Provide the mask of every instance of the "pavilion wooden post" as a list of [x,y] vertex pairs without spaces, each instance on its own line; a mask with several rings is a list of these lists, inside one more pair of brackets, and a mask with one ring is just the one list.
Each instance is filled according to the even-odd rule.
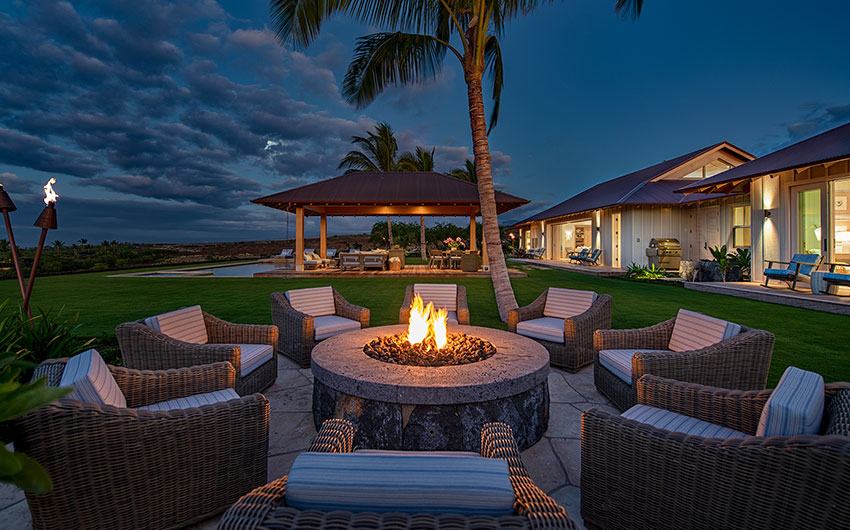
[[483,230],[482,231],[482,266],[489,266],[489,261],[486,242]]
[[476,221],[476,217],[474,214],[470,216],[470,247],[469,247],[471,251],[477,251]]
[[327,218],[326,214],[322,214],[320,218],[320,257],[323,259],[327,259]]
[[299,272],[304,270],[304,207],[296,207],[296,219],[295,264],[295,271]]

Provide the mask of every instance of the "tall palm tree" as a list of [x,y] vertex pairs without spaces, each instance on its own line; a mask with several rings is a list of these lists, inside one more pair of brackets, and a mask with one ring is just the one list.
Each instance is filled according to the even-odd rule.
[[[375,132],[369,132],[366,137],[352,136],[352,143],[359,146],[359,150],[350,150],[339,164],[337,169],[348,168],[346,172],[363,171],[382,172],[399,171],[398,146],[394,131],[388,123],[382,122],[375,126]],[[387,215],[388,243],[391,248],[394,244],[391,217]]]
[[[432,148],[430,152],[425,148],[421,146],[417,146],[415,153],[407,152],[402,155],[399,159],[399,166],[406,171],[434,171],[434,155],[435,149]],[[420,215],[420,242],[421,256],[423,260],[427,259],[425,222],[424,215]]]
[[452,170],[449,174],[454,177],[463,180],[473,183],[477,183],[477,178],[476,174],[475,165],[472,160],[466,159],[464,167],[456,168]]
[[[385,30],[359,38],[343,84],[343,94],[359,107],[367,106],[387,87],[425,81],[439,74],[448,51],[460,62],[467,88],[467,97],[483,229],[492,270],[491,275],[500,316],[506,321],[509,310],[517,306],[501,246],[492,176],[482,85],[485,72],[489,74],[493,102],[489,128],[496,126],[504,77],[499,39],[504,33],[507,22],[519,16],[531,13],[547,1],[535,0],[270,0],[272,23],[282,44],[306,47],[318,36],[323,23],[338,14],[344,14],[367,26],[381,27]],[[637,16],[642,8],[643,0],[616,0],[615,11]]]

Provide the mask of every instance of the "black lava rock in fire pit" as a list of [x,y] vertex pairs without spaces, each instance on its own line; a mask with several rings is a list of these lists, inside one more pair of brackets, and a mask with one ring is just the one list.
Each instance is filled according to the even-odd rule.
[[407,332],[394,335],[379,337],[368,342],[363,348],[364,353],[380,361],[397,364],[420,366],[445,366],[467,364],[484,360],[490,357],[496,353],[496,348],[492,343],[477,337],[467,335],[463,333],[449,333],[447,337],[447,344],[442,348],[438,350],[432,337],[423,342],[413,345],[409,343]]

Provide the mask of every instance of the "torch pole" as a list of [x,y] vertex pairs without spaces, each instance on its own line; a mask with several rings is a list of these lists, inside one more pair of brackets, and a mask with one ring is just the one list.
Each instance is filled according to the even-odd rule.
[[3,213],[4,218],[11,248],[12,259],[15,269],[22,297],[22,299],[25,298],[25,288],[23,280],[23,275],[21,269],[15,241],[8,211],[4,210]]
[[48,230],[47,228],[43,228],[40,237],[37,249],[31,271],[24,298],[24,307],[29,317],[31,318],[30,300],[33,288],[38,265],[42,252]]

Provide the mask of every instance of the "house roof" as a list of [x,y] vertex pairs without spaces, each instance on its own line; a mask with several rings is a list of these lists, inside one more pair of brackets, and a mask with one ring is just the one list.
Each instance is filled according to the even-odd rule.
[[685,193],[722,191],[733,191],[737,184],[762,176],[833,161],[850,157],[850,123],[848,123],[753,160],[714,176],[698,182],[690,183],[678,191]]
[[631,173],[598,184],[548,209],[538,213],[514,225],[518,226],[533,222],[556,217],[560,217],[617,205],[673,205],[719,197],[724,195],[683,195],[675,192],[692,180],[688,179],[658,179],[666,174],[693,159],[716,149],[724,148],[744,156],[751,158],[749,154],[726,142],[721,142]]
[[[444,174],[433,172],[352,172],[340,176],[284,191],[253,200],[254,203],[294,213],[296,207],[304,207],[306,215],[428,215],[450,216],[459,215],[480,215],[480,205],[477,185]],[[498,214],[524,205],[530,201],[496,190],[495,195]]]

